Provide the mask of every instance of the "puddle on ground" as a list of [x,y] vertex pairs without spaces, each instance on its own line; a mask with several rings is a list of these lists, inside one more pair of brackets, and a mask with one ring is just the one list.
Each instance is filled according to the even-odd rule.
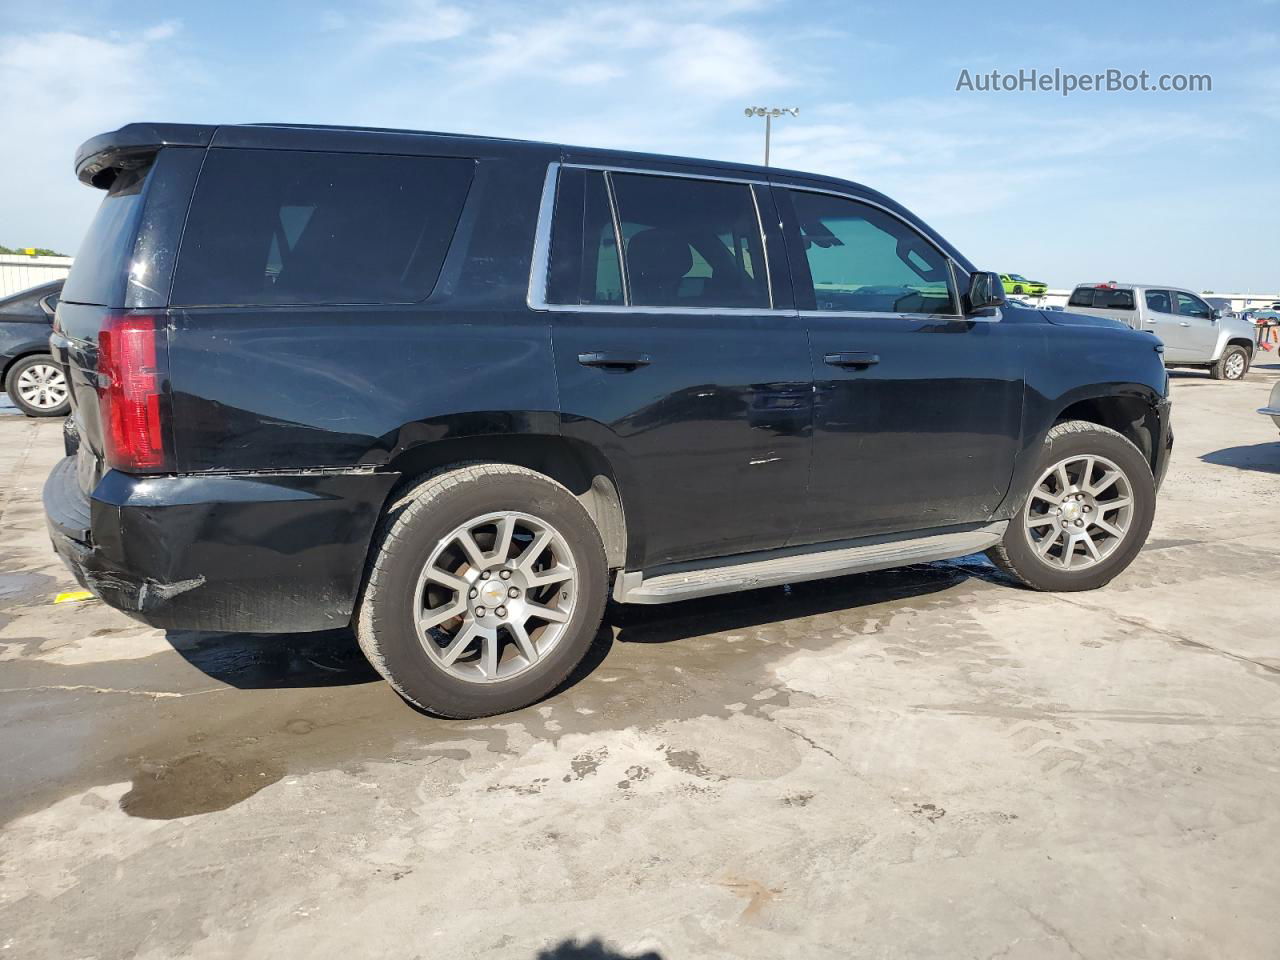
[[241,757],[233,761],[201,753],[192,753],[171,761],[143,763],[133,777],[131,790],[120,799],[120,807],[128,815],[145,819],[172,819],[224,810],[246,799],[284,776],[285,765],[275,760]]
[[[976,579],[995,579],[991,568],[972,557],[956,561],[649,608],[613,606],[585,661],[552,697],[527,709],[488,720],[462,722],[434,719],[404,704],[365,661],[349,630],[294,636],[225,635],[169,632],[174,654],[130,662],[58,669],[57,682],[125,689],[181,690],[179,696],[96,699],[101,695],[72,692],[56,699],[37,692],[26,695],[41,703],[21,727],[27,742],[49,737],[51,728],[67,730],[68,710],[93,732],[59,748],[79,752],[74,762],[54,771],[32,763],[0,793],[0,823],[87,784],[132,780],[132,787],[119,804],[127,815],[149,819],[174,819],[225,810],[290,775],[320,770],[358,771],[373,761],[417,765],[509,752],[511,733],[556,742],[563,736],[777,707],[787,695],[744,706],[745,696],[768,681],[767,662],[788,651],[823,649],[867,632],[885,617],[938,602],[951,589]],[[698,777],[710,773],[693,752],[671,751],[669,763]],[[589,752],[574,758],[573,775],[590,777],[599,760]],[[192,667],[200,675],[217,682],[212,689],[192,689]]]

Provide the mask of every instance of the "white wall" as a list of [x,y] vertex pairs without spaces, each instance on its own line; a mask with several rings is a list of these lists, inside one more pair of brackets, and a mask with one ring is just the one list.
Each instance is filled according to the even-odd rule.
[[69,257],[58,257],[10,255],[0,255],[0,297],[6,297],[14,293],[58,279],[65,278],[69,272],[73,259]]

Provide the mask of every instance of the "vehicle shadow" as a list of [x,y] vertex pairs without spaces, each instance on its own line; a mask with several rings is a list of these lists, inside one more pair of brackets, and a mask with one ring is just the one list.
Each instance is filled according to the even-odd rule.
[[238,689],[302,688],[343,686],[374,682],[382,679],[362,654],[350,627],[328,631],[279,635],[171,630],[166,635],[174,650],[190,664],[212,678]]
[[[588,677],[607,659],[614,643],[669,644],[700,636],[895,601],[915,599],[948,589],[973,578],[1007,583],[998,571],[978,555],[972,557],[653,606],[609,604],[604,621],[583,659],[549,697],[566,691]],[[322,632],[276,635],[169,630],[166,636],[176,653],[206,675],[236,689],[311,688],[359,685],[382,680],[366,659],[349,627]]]
[[622,953],[606,945],[602,940],[596,938],[589,941],[566,940],[552,947],[541,950],[536,954],[536,960],[663,960],[662,954],[651,950],[638,954]]
[[1203,462],[1266,473],[1280,474],[1280,442],[1270,442],[1225,448],[1204,454],[1200,458]]

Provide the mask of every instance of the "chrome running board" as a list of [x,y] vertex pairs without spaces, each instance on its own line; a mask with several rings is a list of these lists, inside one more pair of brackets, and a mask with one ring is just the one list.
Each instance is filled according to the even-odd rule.
[[799,548],[787,548],[698,563],[697,568],[687,564],[681,570],[666,573],[618,572],[612,597],[622,603],[656,604],[890,568],[909,564],[950,559],[985,550],[1001,541],[1008,521],[1000,521],[975,528],[943,530],[905,536],[872,538]]

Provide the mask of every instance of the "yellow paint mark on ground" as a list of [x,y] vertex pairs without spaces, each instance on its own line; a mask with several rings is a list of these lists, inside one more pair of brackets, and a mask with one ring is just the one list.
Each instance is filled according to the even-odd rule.
[[53,602],[56,604],[72,602],[78,602],[95,599],[93,594],[89,591],[85,590],[77,590],[64,592],[57,594]]

